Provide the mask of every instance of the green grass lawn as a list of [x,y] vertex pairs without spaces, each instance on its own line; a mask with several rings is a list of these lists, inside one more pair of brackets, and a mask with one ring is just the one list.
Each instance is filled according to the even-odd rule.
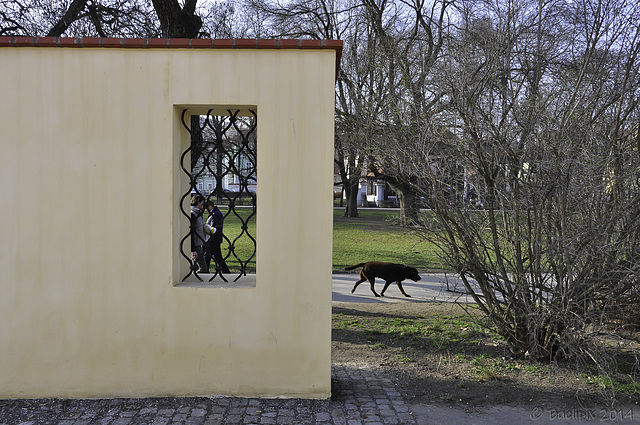
[[[344,271],[345,267],[367,261],[384,261],[401,263],[418,268],[422,272],[429,270],[441,270],[442,266],[433,246],[411,231],[396,224],[399,217],[399,210],[359,210],[359,218],[344,218],[344,209],[334,209],[333,243],[333,271]],[[235,243],[235,250],[239,257],[246,261],[253,251],[253,242],[242,230],[240,218],[230,214],[225,220],[224,235],[231,240],[237,239]],[[233,273],[241,268],[238,261],[231,257],[226,261]],[[248,234],[256,237],[255,218],[248,223]],[[255,255],[246,268],[249,273],[255,273]],[[238,209],[241,217],[246,218],[251,212],[250,208]],[[226,253],[223,245],[223,254]],[[222,207],[223,213],[227,211]]]
[[[235,255],[231,254],[227,257],[226,262],[232,274],[239,273],[241,269],[241,265],[239,259],[243,262],[249,262],[245,265],[247,273],[255,273],[256,269],[256,256],[254,253],[254,243],[251,237],[256,238],[256,216],[250,217],[253,211],[252,208],[236,208],[236,214],[231,213],[225,217],[223,234],[231,242],[233,242]],[[228,250],[225,240],[222,245],[222,254],[226,257]],[[227,207],[221,206],[220,209],[224,215],[228,213]],[[247,229],[243,230],[242,220],[247,221]]]
[[360,210],[358,218],[344,218],[344,209],[334,209],[333,245],[333,271],[342,271],[345,267],[367,261],[384,261],[400,263],[415,267],[420,271],[431,270],[440,270],[442,266],[433,246],[413,232],[397,224],[400,211],[391,209]]

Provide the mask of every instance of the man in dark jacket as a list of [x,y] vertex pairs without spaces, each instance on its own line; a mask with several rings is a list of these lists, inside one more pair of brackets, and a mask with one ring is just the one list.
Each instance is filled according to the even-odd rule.
[[199,267],[198,273],[209,273],[209,268],[204,253],[205,235],[205,231],[203,219],[204,203],[205,201],[203,195],[197,194],[191,198],[191,248],[192,256]]
[[221,272],[223,274],[228,274],[230,271],[225,261],[221,252],[221,245],[223,241],[223,228],[224,216],[217,206],[210,202],[206,205],[209,212],[209,217],[207,220],[207,224],[211,230],[211,237],[208,239],[206,249],[210,256],[209,258],[213,257],[216,264],[216,270]]

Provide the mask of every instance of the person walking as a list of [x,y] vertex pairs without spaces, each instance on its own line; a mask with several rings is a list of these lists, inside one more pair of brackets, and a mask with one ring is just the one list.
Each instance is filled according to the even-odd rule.
[[191,249],[192,257],[199,268],[198,273],[209,273],[209,268],[206,260],[204,248],[205,240],[205,228],[203,219],[204,205],[205,201],[203,195],[197,194],[191,198]]
[[223,231],[224,215],[214,203],[208,202],[207,207],[209,212],[209,216],[207,220],[207,224],[211,229],[211,236],[208,240],[206,250],[210,256],[209,258],[213,258],[216,264],[216,271],[225,274],[231,273],[223,257],[221,250],[221,245],[223,241]]

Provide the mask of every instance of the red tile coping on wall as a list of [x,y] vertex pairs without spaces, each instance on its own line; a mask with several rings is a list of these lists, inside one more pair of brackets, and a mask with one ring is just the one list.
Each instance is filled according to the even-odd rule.
[[336,54],[336,78],[337,76],[344,42],[340,40],[309,40],[287,39],[181,39],[151,38],[147,39],[139,38],[109,38],[87,37],[74,38],[58,37],[34,37],[0,36],[0,47],[32,47],[111,48],[136,48],[141,49],[166,48],[175,49],[179,48],[186,49],[269,49],[334,50]]

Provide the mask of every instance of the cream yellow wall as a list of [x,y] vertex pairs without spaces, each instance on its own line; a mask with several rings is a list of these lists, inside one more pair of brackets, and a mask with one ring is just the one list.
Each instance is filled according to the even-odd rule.
[[[327,398],[330,393],[332,182],[335,50],[271,50],[52,48],[0,47],[0,343],[0,398],[194,395],[285,396]],[[258,108],[258,193],[256,286],[251,288],[175,287],[182,275],[177,246],[184,224],[177,206],[184,183],[179,170],[182,131],[178,120],[182,106],[240,105]]]

